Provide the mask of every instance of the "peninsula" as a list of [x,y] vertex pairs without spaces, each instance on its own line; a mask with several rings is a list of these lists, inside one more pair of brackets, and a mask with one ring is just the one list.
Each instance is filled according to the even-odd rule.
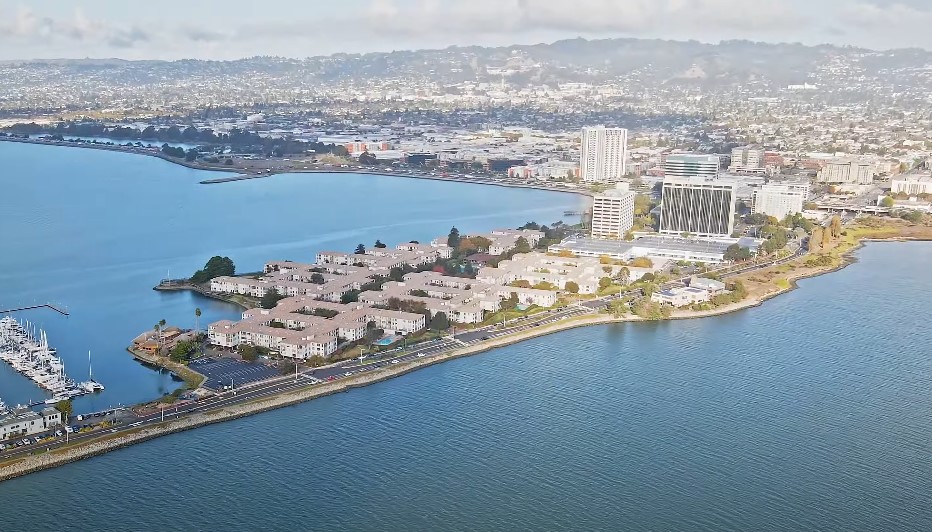
[[[714,267],[651,263],[599,258],[589,260],[563,252],[533,251],[563,230],[543,227],[496,231],[483,235],[446,235],[429,244],[407,243],[392,249],[378,245],[352,253],[320,252],[312,265],[283,261],[268,262],[263,273],[240,277],[211,275],[227,262],[215,260],[186,284],[164,283],[159,289],[208,289],[223,298],[240,297],[235,302],[248,309],[240,323],[221,322],[210,325],[205,339],[216,347],[237,347],[243,353],[241,338],[248,338],[256,345],[277,340],[276,352],[302,364],[290,366],[290,372],[235,389],[204,390],[199,394],[176,394],[136,410],[132,421],[92,428],[65,441],[45,441],[40,450],[29,446],[0,454],[0,481],[93,456],[164,435],[273,409],[379,382],[433,364],[576,327],[632,321],[709,317],[750,307],[794,288],[796,280],[840,269],[854,260],[852,253],[865,242],[880,240],[932,240],[932,220],[927,216],[917,223],[893,218],[862,217],[846,225],[822,244],[783,250]],[[292,292],[305,283],[325,294],[336,280],[352,279],[361,286],[343,293],[338,302],[278,292],[279,288]],[[558,266],[563,278],[547,286],[543,280],[528,288],[524,279],[500,284],[516,271],[543,274],[544,266]],[[679,286],[707,292],[707,299],[677,306],[664,295]],[[478,256],[476,245],[509,247],[497,260]],[[197,375],[198,361],[182,357],[178,363]],[[153,363],[171,362],[169,353],[155,353]],[[595,285],[587,284],[587,272],[598,271]],[[337,342],[321,342],[329,329]],[[672,269],[689,270],[689,275],[672,274]],[[474,269],[471,261],[488,260]],[[445,269],[461,264],[459,272]],[[481,315],[470,313],[488,307]],[[245,285],[251,292],[239,293]]]

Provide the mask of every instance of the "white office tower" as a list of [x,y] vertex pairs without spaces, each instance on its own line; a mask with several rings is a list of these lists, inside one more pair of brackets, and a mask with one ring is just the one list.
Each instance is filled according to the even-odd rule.
[[667,156],[664,165],[664,177],[685,178],[697,176],[707,178],[716,178],[719,174],[720,160],[718,156],[714,155],[684,154],[673,154]]
[[764,156],[764,151],[757,147],[749,146],[734,148],[732,152],[731,164],[728,171],[739,173],[750,173],[755,174],[764,172],[763,160]]
[[817,180],[821,183],[832,184],[872,184],[876,166],[870,162],[854,160],[835,160],[827,163],[818,174]]
[[733,233],[736,200],[735,195],[736,184],[732,181],[708,179],[700,177],[676,178],[666,177],[663,182],[660,227],[660,233],[680,235],[686,233],[692,236],[703,237],[727,237]]
[[753,192],[753,201],[752,212],[772,216],[781,221],[788,215],[802,212],[804,203],[808,199],[809,183],[787,183],[785,184],[765,184]]
[[629,190],[628,183],[617,183],[615,188],[594,196],[593,200],[591,230],[591,236],[602,238],[622,238],[633,227],[635,198],[636,194]]
[[626,174],[627,148],[627,130],[622,128],[607,128],[603,126],[583,127],[581,141],[581,156],[580,163],[581,177],[584,182],[610,182],[618,180]]

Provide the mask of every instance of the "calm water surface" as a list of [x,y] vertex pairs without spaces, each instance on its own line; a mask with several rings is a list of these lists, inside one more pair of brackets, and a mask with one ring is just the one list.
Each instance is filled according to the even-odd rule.
[[[919,285],[932,267],[932,243],[870,244],[858,253],[859,263],[834,274],[803,281],[800,289],[747,311],[711,319],[577,329],[421,370],[394,380],[301,405],[167,437],[100,457],[0,484],[0,530],[710,530],[932,530],[932,358],[927,329],[932,304]],[[5,237],[0,259],[0,301],[58,300],[72,308],[71,319],[35,312],[78,375],[85,349],[95,350],[95,372],[109,387],[96,401],[145,399],[172,383],[130,361],[123,349],[126,339],[163,317],[190,326],[194,305],[206,309],[205,321],[237,314],[236,309],[183,295],[164,295],[148,290],[168,270],[188,273],[215,252],[232,255],[241,269],[254,269],[270,257],[306,259],[318,248],[349,248],[359,241],[425,239],[454,223],[468,230],[554,218],[577,201],[569,196],[369,176],[292,176],[212,187],[194,185],[204,174],[145,158],[94,151],[0,144],[0,207]],[[29,383],[0,371],[0,397],[28,394]],[[523,212],[506,213],[517,202]]]
[[[131,339],[164,318],[171,324],[194,328],[194,308],[203,309],[201,324],[240,315],[237,307],[186,293],[160,293],[150,289],[167,275],[187,277],[215,254],[231,256],[240,272],[257,271],[269,259],[312,260],[321,249],[352,250],[360,242],[371,245],[377,238],[392,244],[413,239],[425,241],[447,233],[454,224],[462,231],[485,231],[498,227],[515,227],[533,219],[545,224],[562,218],[563,211],[579,209],[580,197],[572,194],[424,180],[347,174],[297,174],[217,185],[198,185],[199,181],[219,174],[188,169],[155,158],[88,149],[0,143],[0,309],[53,301],[67,306],[72,316],[65,318],[45,309],[19,314],[45,328],[76,381],[88,377],[87,352],[92,351],[94,376],[108,388],[100,395],[76,400],[77,412],[150,400],[178,386],[168,377],[137,364],[125,350]],[[31,382],[0,363],[0,398],[10,404],[47,397]]]
[[[932,304],[917,287],[932,266],[932,243],[871,244],[858,253],[859,263],[839,272],[802,282],[800,289],[755,308],[724,317],[657,324],[631,324],[577,329],[428,368],[390,381],[281,410],[171,436],[83,462],[0,484],[0,514],[10,530],[560,530],[932,530],[932,361],[927,329]],[[52,500],[67,512],[34,512],[38,502]]]

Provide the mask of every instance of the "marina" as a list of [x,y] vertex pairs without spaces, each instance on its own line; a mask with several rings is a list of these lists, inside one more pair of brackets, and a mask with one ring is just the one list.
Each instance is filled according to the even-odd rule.
[[41,388],[53,396],[44,402],[50,404],[63,400],[68,400],[85,395],[102,391],[105,387],[93,379],[89,357],[89,377],[87,381],[76,382],[66,375],[63,361],[57,355],[55,348],[50,347],[46,333],[40,329],[36,330],[28,321],[22,323],[10,316],[0,319],[0,359],[8,364],[16,371],[31,380]]

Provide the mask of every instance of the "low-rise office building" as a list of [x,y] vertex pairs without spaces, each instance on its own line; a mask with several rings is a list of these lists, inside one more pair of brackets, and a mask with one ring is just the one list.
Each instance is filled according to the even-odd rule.
[[932,194],[932,176],[924,175],[905,175],[891,179],[891,192],[894,194],[906,194],[912,196],[917,196],[921,194]]
[[664,261],[684,261],[715,264],[724,262],[724,253],[730,245],[737,244],[742,247],[746,247],[753,252],[762,244],[762,240],[745,237],[731,238],[701,239],[659,235],[643,236],[631,241],[596,239],[580,236],[572,236],[557,244],[550,246],[547,250],[553,253],[566,253],[582,257],[597,257],[605,256],[619,260],[628,261],[637,257],[647,257],[653,260],[655,268]]
[[46,407],[37,412],[25,407],[18,407],[0,416],[0,441],[18,437],[44,433],[63,424],[61,412],[52,407]]

